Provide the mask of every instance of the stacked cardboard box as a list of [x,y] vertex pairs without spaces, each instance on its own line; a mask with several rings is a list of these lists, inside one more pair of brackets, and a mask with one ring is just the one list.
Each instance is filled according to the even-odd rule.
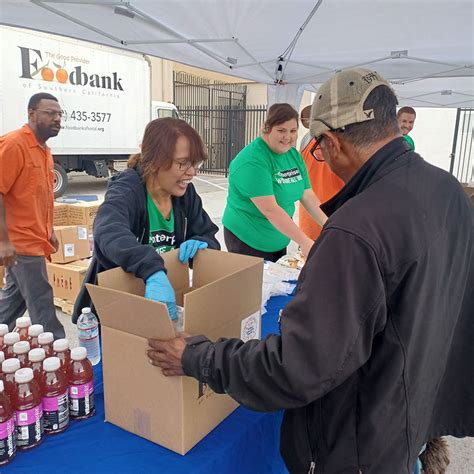
[[47,266],[48,280],[53,289],[53,293],[55,297],[69,301],[74,303],[81,287],[91,259],[85,259],[65,264],[50,263],[48,262]]
[[[106,420],[183,455],[188,451],[237,407],[237,403],[226,395],[218,395],[204,384],[187,377],[165,377],[158,368],[151,365],[146,354],[148,346],[146,338],[172,339],[176,334],[164,304],[144,298],[144,281],[118,268],[98,274],[99,286],[87,285],[102,325],[102,353]],[[263,259],[206,249],[198,252],[193,263],[193,282],[190,288],[189,268],[178,261],[178,250],[163,254],[170,281],[175,291],[178,304],[184,307],[184,331],[193,334],[203,334],[212,339],[220,337],[236,337],[244,340],[260,338],[260,313],[262,293]]]
[[98,209],[103,201],[94,201],[90,202],[66,203],[54,202],[54,229],[59,242],[59,251],[51,256],[51,262],[47,263],[48,278],[53,289],[54,297],[63,300],[74,303],[83,282],[89,263],[87,259],[91,254],[92,230],[93,222]]

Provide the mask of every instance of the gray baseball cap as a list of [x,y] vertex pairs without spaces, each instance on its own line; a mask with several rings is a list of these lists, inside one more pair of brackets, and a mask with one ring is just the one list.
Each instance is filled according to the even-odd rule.
[[339,72],[320,87],[313,102],[311,113],[311,119],[310,132],[313,137],[317,137],[326,131],[339,129],[350,124],[359,123],[374,119],[374,109],[368,109],[364,110],[363,105],[371,91],[382,85],[390,87],[389,83],[381,76],[377,72],[362,68],[355,68]]

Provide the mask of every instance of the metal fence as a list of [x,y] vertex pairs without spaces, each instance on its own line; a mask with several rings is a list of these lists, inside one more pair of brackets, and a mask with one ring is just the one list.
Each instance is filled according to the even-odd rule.
[[457,112],[453,144],[451,156],[450,171],[460,182],[467,183],[471,182],[474,178],[474,158],[473,154],[474,132],[474,109],[470,108],[459,108]]
[[266,110],[265,106],[246,106],[247,88],[246,84],[232,83],[226,83],[195,76],[184,72],[175,72],[173,77],[174,91],[174,101],[184,119],[198,131],[207,146],[209,157],[202,171],[208,173],[221,174],[227,176],[230,162],[240,150],[258,136],[260,128],[264,121]]
[[246,108],[218,107],[210,108],[202,107],[186,107],[180,108],[180,112],[185,120],[198,131],[207,147],[209,158],[202,169],[203,172],[228,176],[229,163],[237,154],[244,147],[259,135],[260,129],[264,121],[266,110],[266,106],[250,106]]

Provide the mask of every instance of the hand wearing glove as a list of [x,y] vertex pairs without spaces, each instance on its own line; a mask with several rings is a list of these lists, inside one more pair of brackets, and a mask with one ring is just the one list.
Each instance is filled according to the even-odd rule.
[[167,307],[171,319],[174,320],[177,318],[177,312],[175,294],[173,289],[165,272],[163,270],[156,272],[146,279],[145,298],[164,303]]
[[179,248],[179,260],[183,263],[188,262],[190,258],[194,257],[198,251],[204,249],[208,247],[208,243],[202,241],[196,240],[191,239],[183,242]]

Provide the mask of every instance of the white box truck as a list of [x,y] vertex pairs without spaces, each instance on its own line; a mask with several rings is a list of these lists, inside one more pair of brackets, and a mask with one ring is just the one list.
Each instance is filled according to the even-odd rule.
[[114,161],[126,160],[130,154],[138,152],[145,127],[152,117],[169,116],[178,116],[175,105],[151,101],[150,90],[151,66],[144,55],[68,38],[22,29],[0,26],[0,47],[2,62],[0,73],[0,136],[27,123],[27,104],[30,97],[37,92],[47,92],[57,97],[63,110],[62,128],[58,136],[49,140],[55,163],[55,197],[63,194],[67,187],[67,173],[71,171],[84,171],[96,177],[108,177],[114,168]]

